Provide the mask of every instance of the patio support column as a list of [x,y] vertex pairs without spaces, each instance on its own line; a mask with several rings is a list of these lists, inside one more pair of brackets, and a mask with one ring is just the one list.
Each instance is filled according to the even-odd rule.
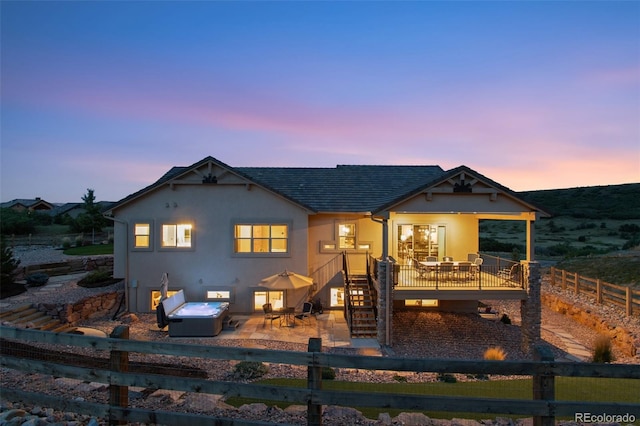
[[532,354],[536,345],[540,343],[541,337],[541,279],[540,266],[538,262],[529,262],[525,268],[525,279],[527,287],[527,298],[521,301],[521,347],[524,353],[528,354]]
[[393,265],[387,258],[385,260],[378,262],[378,277],[379,285],[378,304],[377,337],[378,343],[383,346],[391,346],[392,334],[391,323],[392,325],[391,317],[392,319],[391,305],[392,297],[391,292],[393,287],[391,269]]
[[526,223],[526,260],[530,261],[535,261],[535,220],[527,220]]

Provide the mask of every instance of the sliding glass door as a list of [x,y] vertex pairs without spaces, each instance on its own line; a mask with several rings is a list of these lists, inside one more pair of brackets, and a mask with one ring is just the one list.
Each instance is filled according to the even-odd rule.
[[436,225],[424,224],[402,224],[397,226],[397,255],[400,261],[407,263],[414,259],[420,261],[427,260],[425,259],[430,256],[440,259],[445,255],[445,227]]

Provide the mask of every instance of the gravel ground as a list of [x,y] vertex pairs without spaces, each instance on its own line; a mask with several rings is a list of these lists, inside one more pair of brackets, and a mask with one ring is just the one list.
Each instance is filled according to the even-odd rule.
[[[512,319],[512,326],[496,321],[482,320],[478,316],[430,312],[401,312],[394,314],[394,329],[404,331],[396,333],[391,355],[438,358],[482,359],[482,352],[489,345],[499,346],[505,350],[508,359],[528,359],[519,348],[519,301],[483,301],[501,313],[505,313]],[[598,334],[590,329],[544,307],[542,311],[542,339],[554,352],[558,359],[566,355],[565,343],[556,335],[545,330],[546,325],[568,330],[586,348],[591,348]],[[295,407],[288,412],[267,407],[255,407],[242,410],[234,409],[219,401],[208,401],[206,413],[225,417],[279,421],[291,424],[306,424],[304,413],[295,412]],[[2,369],[2,386],[39,391],[58,395],[68,392],[71,397],[78,398],[77,390],[67,390],[62,382],[51,377],[34,374],[27,375]],[[637,317],[625,318],[622,312],[594,305],[568,292],[564,297],[574,300],[576,304],[585,304],[611,323],[622,325],[640,337],[640,322]],[[166,334],[154,330],[155,314],[139,314],[137,319],[126,316],[122,319],[128,322],[132,338],[144,340],[166,339]],[[202,360],[185,358],[181,360],[182,366],[205,370],[211,380],[228,380],[235,361]],[[177,411],[191,411],[194,404],[188,403],[190,396],[174,401],[167,395],[156,398],[132,398],[130,406]],[[378,421],[364,419],[349,411],[325,410],[324,425],[355,424],[402,424],[397,418]],[[396,372],[372,372],[361,370],[338,369],[336,380],[375,382],[396,382]],[[276,341],[218,340],[216,344],[227,346],[262,347],[281,350],[306,351],[307,345]],[[46,296],[48,304],[82,298],[95,291],[71,283]],[[58,250],[14,250],[14,255],[25,264],[49,262],[62,259]],[[272,364],[267,377],[287,377],[306,378],[306,368]],[[434,373],[401,373],[409,382],[424,382],[437,380]],[[113,321],[107,318],[88,321],[80,325],[93,327],[109,332],[114,328]],[[107,403],[107,392],[88,392],[80,396],[86,400]],[[615,349],[616,362],[637,364],[639,359],[626,356]],[[144,362],[167,362],[166,357],[145,355]],[[326,352],[357,353],[353,348],[326,348]],[[4,413],[11,409],[34,408],[5,403],[1,408]],[[558,291],[544,284],[543,291]],[[459,380],[471,380],[465,376],[457,375]]]

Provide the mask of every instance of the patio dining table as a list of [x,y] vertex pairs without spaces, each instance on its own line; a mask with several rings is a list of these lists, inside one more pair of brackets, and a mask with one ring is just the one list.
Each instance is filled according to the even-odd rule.
[[295,327],[295,307],[288,307],[280,309],[281,315],[280,326],[291,327]]
[[[420,265],[424,266],[429,270],[437,273],[439,271],[457,274],[460,270],[460,272],[464,271],[460,269],[461,264],[469,268],[464,270],[469,273],[473,276],[479,271],[478,265],[472,262],[466,261],[419,261]],[[450,266],[451,268],[445,271],[439,269],[443,266]]]

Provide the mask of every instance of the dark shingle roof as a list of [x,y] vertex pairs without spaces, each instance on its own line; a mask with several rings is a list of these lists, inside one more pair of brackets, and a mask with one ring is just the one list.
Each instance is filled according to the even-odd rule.
[[404,193],[410,188],[415,188],[440,176],[445,172],[438,166],[390,166],[368,165],[339,165],[334,168],[306,168],[238,167],[233,169],[249,177],[256,182],[273,189],[291,199],[311,207],[314,211],[331,212],[370,212],[396,198],[399,193]]
[[368,212],[377,213],[431,186],[449,178],[462,171],[471,173],[517,198],[516,194],[495,182],[464,166],[447,171],[436,165],[412,166],[380,165],[339,165],[334,168],[247,167],[231,167],[210,156],[190,166],[184,167],[173,167],[154,183],[130,195],[116,203],[111,210],[123,205],[189,171],[211,162],[284,197],[301,206],[315,212],[350,212],[359,213]]

